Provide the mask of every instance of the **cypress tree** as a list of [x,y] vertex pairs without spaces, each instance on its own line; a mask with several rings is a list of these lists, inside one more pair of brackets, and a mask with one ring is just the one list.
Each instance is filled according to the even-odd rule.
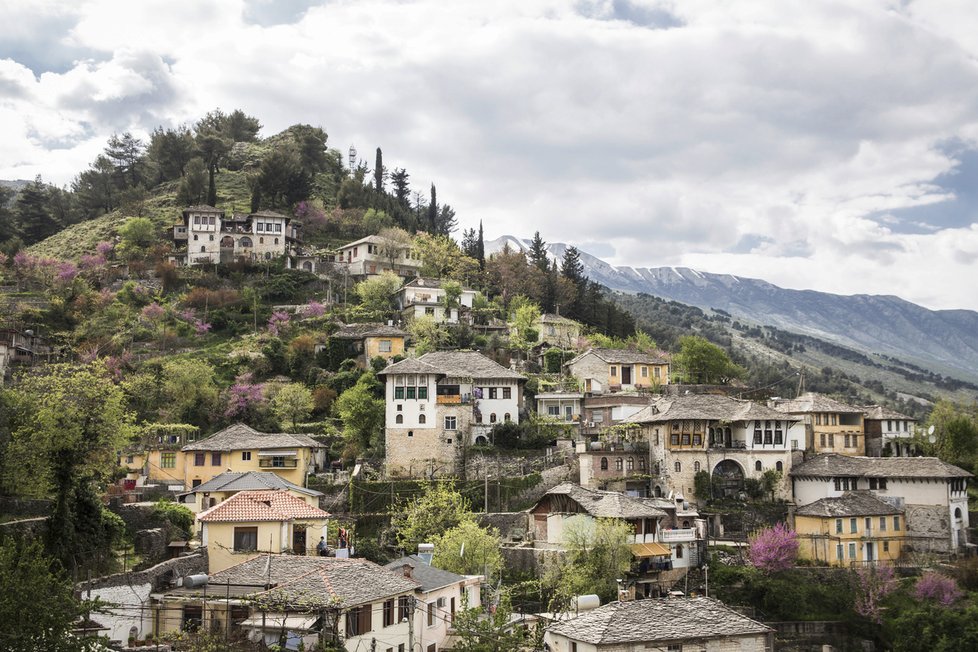
[[479,263],[481,271],[485,269],[485,249],[482,220],[480,219],[476,249],[477,255],[476,257]]
[[374,173],[374,184],[375,190],[379,193],[384,191],[384,183],[385,171],[383,165],[382,149],[379,146],[376,150],[375,166]]

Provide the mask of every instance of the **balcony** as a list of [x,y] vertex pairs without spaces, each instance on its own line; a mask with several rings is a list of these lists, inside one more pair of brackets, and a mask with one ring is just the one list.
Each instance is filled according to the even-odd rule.
[[268,458],[263,458],[259,460],[259,468],[298,468],[298,460],[295,458],[280,458],[270,457]]
[[694,528],[678,528],[680,529],[664,530],[660,531],[659,536],[659,541],[665,543],[676,543],[691,542],[697,540],[696,531]]
[[447,405],[453,405],[462,404],[463,402],[461,395],[437,395],[436,400],[436,404]]

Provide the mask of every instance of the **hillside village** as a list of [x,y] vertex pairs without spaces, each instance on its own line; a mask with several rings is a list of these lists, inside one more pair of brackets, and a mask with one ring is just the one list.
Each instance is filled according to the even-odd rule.
[[[667,345],[655,342],[653,328],[584,276],[574,247],[554,261],[537,232],[528,251],[485,252],[481,225],[454,241],[455,212],[431,191],[412,200],[404,169],[387,172],[379,148],[373,172],[351,152],[349,164],[326,146],[325,132],[302,125],[262,142],[253,123],[217,112],[188,133],[156,133],[146,153],[129,140],[131,156],[104,159],[121,203],[92,203],[96,165],[74,188],[77,216],[57,224],[40,179],[19,192],[0,262],[0,536],[4,584],[48,607],[36,649],[188,650],[314,649],[331,650],[705,650],[920,649],[919,629],[927,622],[933,637],[978,637],[978,539],[970,523],[971,474],[978,456],[978,414],[949,400],[895,403],[885,395],[818,391],[822,375],[740,359],[692,324]],[[170,140],[190,147],[183,168],[159,153]],[[29,229],[31,205],[54,224],[34,233]],[[209,157],[204,132],[224,138]]]

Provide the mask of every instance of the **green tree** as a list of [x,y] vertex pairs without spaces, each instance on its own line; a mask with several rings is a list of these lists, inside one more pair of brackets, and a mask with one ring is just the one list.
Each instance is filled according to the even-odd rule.
[[408,324],[408,331],[414,344],[416,354],[421,355],[438,350],[446,345],[450,337],[447,331],[430,316],[417,317]]
[[143,155],[145,148],[145,144],[129,132],[125,132],[121,136],[114,134],[110,138],[104,151],[107,158],[111,161],[116,172],[116,180],[120,188],[135,187],[144,181],[144,168]]
[[121,249],[124,254],[136,254],[144,251],[156,242],[156,231],[152,221],[144,217],[132,217],[127,220],[123,226],[119,229],[119,233],[121,240]]
[[191,131],[185,127],[174,129],[165,129],[158,127],[152,134],[147,153],[148,158],[155,163],[158,183],[183,177],[188,164],[196,155],[196,146]]
[[344,455],[349,458],[353,458],[369,449],[379,454],[383,449],[383,429],[385,417],[385,404],[383,400],[376,397],[378,381],[371,371],[361,375],[354,386],[341,393],[334,403],[334,409],[343,424],[343,435],[346,445]]
[[290,208],[310,196],[312,185],[312,174],[303,169],[302,157],[297,147],[291,143],[285,143],[276,147],[262,159],[258,173],[253,182],[253,197],[259,197],[258,205],[253,201],[253,210],[259,210],[263,208]]
[[962,464],[970,467],[974,462],[978,447],[978,416],[945,399],[939,399],[933,408],[927,422],[927,427],[923,429],[926,433],[932,425],[935,441],[932,445],[928,438],[920,442],[921,448],[949,462]]
[[4,587],[0,595],[0,641],[5,652],[82,652],[87,644],[70,633],[75,620],[84,613],[84,606],[75,599],[71,582],[45,554],[37,541],[18,541],[12,538],[0,539],[0,586]]
[[530,245],[529,251],[527,256],[530,263],[542,271],[547,272],[550,268],[550,263],[547,254],[546,243],[542,238],[539,231],[536,231]]
[[451,486],[444,483],[426,483],[422,493],[408,500],[402,500],[396,506],[391,516],[391,524],[395,531],[398,545],[407,553],[415,552],[419,543],[433,542],[441,537],[447,532],[465,523],[474,522],[469,501]]
[[41,241],[60,230],[61,226],[54,220],[49,211],[48,202],[48,189],[39,176],[20,190],[15,207],[19,232],[25,243],[30,244]]
[[202,204],[206,201],[208,189],[207,187],[208,179],[206,166],[203,160],[199,158],[193,158],[186,164],[178,191],[177,200],[178,204],[185,206],[198,205]]
[[498,577],[503,565],[498,529],[481,527],[473,520],[465,520],[455,527],[448,530],[434,540],[435,550],[432,565],[443,570],[464,575],[483,575],[489,579]]
[[355,286],[355,291],[360,300],[362,307],[368,311],[385,312],[392,309],[394,296],[401,286],[401,278],[392,272],[386,271],[382,274],[362,281]]
[[465,610],[457,613],[452,622],[452,629],[456,632],[452,650],[456,652],[510,652],[528,649],[542,649],[542,646],[536,646],[531,642],[528,630],[512,622],[512,611],[508,600],[504,595],[495,611],[488,613],[479,609]]
[[422,259],[422,266],[419,272],[419,276],[431,278],[449,278],[463,282],[469,282],[478,276],[479,266],[477,261],[463,254],[457,243],[446,235],[434,235],[422,233],[416,236],[414,241],[415,247]]
[[165,422],[191,424],[207,430],[218,411],[219,393],[214,368],[206,362],[199,360],[170,359],[163,363],[162,372],[162,386],[163,406],[161,410],[161,417]]
[[271,400],[273,413],[277,416],[283,427],[291,426],[293,433],[298,429],[298,423],[308,419],[314,407],[312,392],[304,385],[300,383],[289,383],[280,388]]
[[673,357],[673,362],[681,379],[688,383],[711,384],[728,384],[732,379],[744,376],[745,370],[732,362],[729,356],[725,350],[702,337],[694,335],[687,335],[679,339],[679,352]]
[[100,154],[87,170],[78,175],[72,183],[72,187],[80,212],[85,219],[91,219],[112,211],[116,208],[118,191],[113,180],[115,170],[111,161],[106,157]]
[[563,538],[574,566],[578,567],[583,575],[585,584],[594,592],[606,600],[616,597],[618,589],[616,579],[621,577],[630,570],[632,556],[628,544],[632,531],[626,522],[614,519],[593,519],[583,516],[569,518],[565,521]]
[[540,308],[535,304],[529,301],[516,301],[518,297],[512,302],[519,305],[513,311],[511,324],[515,332],[512,342],[514,346],[526,352],[535,345],[539,334],[534,326],[541,316]]

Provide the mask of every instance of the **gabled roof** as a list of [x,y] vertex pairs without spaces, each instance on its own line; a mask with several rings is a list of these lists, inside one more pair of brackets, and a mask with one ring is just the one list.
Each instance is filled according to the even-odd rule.
[[716,599],[701,598],[651,599],[610,603],[576,617],[551,626],[548,631],[575,641],[596,645],[613,645],[710,639],[768,634],[772,629],[730,609]]
[[[401,288],[401,290],[409,288],[441,289],[447,280],[416,277],[405,283]],[[462,287],[462,292],[475,293],[475,290],[468,288]]]
[[719,420],[733,422],[759,420],[798,421],[798,419],[753,401],[732,398],[724,395],[702,394],[690,394],[674,397],[662,398],[623,421],[635,423],[656,423],[674,420],[691,419]]
[[887,407],[879,405],[871,405],[869,406],[863,406],[864,418],[872,420],[903,420],[917,422],[914,418]]
[[588,489],[572,483],[567,482],[558,485],[547,492],[544,497],[554,495],[566,495],[575,502],[590,515],[597,518],[615,518],[626,519],[649,518],[661,518],[667,516],[666,512],[655,506],[653,500],[637,497],[628,496],[617,492]]
[[393,561],[383,567],[399,574],[406,564],[413,565],[412,578],[420,583],[420,590],[427,592],[464,581],[465,577],[436,567],[430,566],[417,555],[409,555]]
[[321,444],[308,436],[300,434],[282,433],[263,433],[255,430],[246,425],[239,423],[227,427],[202,440],[185,445],[181,451],[215,451],[259,449],[322,448]]
[[210,576],[209,585],[187,589],[182,588],[168,592],[180,595],[194,595],[217,591],[216,586],[227,586],[231,596],[250,596],[264,606],[289,606],[291,611],[310,611],[328,607],[343,608],[376,601],[415,590],[419,586],[417,582],[387,570],[372,562],[362,559],[341,559],[329,557],[264,554],[223,570]]
[[829,478],[837,476],[876,477],[889,478],[963,478],[972,477],[971,473],[934,457],[859,457],[831,453],[819,455],[792,468],[790,475],[794,477],[816,477]]
[[296,519],[327,519],[330,514],[283,490],[241,491],[220,503],[198,514],[197,519],[204,523],[219,522],[286,521]]
[[342,327],[330,336],[338,339],[351,340],[360,340],[366,337],[407,337],[408,333],[398,328],[377,322],[370,322],[368,323],[354,323],[341,326]]
[[311,496],[323,496],[322,492],[302,487],[290,482],[273,472],[260,472],[256,471],[242,472],[232,472],[228,471],[221,474],[187,492],[193,494],[205,492],[235,492],[242,491],[276,489],[289,490]]
[[542,323],[560,324],[581,326],[580,322],[568,318],[554,313],[543,313],[537,320]]
[[189,206],[182,209],[182,212],[216,213],[224,214],[224,211],[209,205],[192,205],[194,206]]
[[275,218],[292,219],[288,216],[274,211],[266,210],[261,211],[249,214],[249,217],[258,217]]
[[785,413],[803,414],[808,413],[863,413],[863,408],[847,404],[836,400],[826,395],[814,392],[808,392],[794,399],[772,399],[771,407]]
[[652,355],[638,351],[624,349],[590,348],[565,364],[572,365],[589,355],[594,355],[603,361],[609,364],[640,364],[659,365],[668,364],[669,360],[665,357]]
[[902,514],[903,510],[881,499],[869,491],[850,491],[838,497],[824,498],[796,509],[796,516],[832,517],[890,515]]
[[431,374],[455,377],[467,377],[483,379],[508,379],[525,380],[524,376],[501,365],[480,353],[472,351],[444,351],[428,353],[418,358],[410,358],[391,365],[381,371],[377,375],[405,374]]

